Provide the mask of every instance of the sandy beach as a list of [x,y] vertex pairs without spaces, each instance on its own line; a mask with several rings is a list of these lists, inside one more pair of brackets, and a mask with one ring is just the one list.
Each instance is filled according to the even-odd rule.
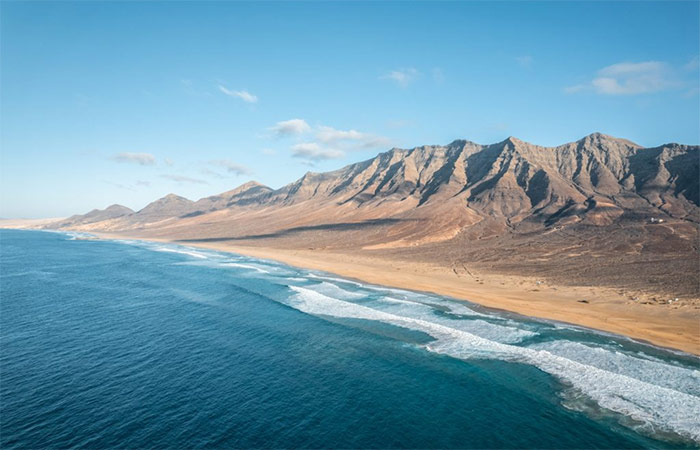
[[11,229],[24,229],[39,228],[44,225],[64,219],[65,218],[59,217],[53,218],[25,219],[20,218],[18,219],[0,219],[0,228]]
[[[508,311],[532,317],[563,322],[621,335],[663,347],[700,355],[700,310],[694,302],[682,304],[664,304],[645,302],[642,293],[639,301],[633,301],[621,290],[604,287],[554,285],[534,278],[469,271],[462,273],[447,267],[422,262],[400,261],[367,256],[356,253],[305,249],[283,249],[235,245],[224,242],[188,243],[183,245],[237,253],[248,256],[279,261],[293,266],[323,271],[377,285],[434,293],[472,302],[486,307]],[[133,235],[94,233],[103,238],[140,238]],[[143,240],[180,243],[169,239],[155,239],[150,237]]]

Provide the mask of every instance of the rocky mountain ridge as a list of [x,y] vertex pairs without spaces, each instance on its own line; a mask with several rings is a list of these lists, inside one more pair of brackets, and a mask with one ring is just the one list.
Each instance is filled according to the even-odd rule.
[[[354,221],[444,215],[461,229],[487,219],[511,228],[518,227],[524,229],[581,223],[603,226],[625,219],[649,219],[656,216],[698,222],[700,210],[700,147],[669,143],[655,148],[645,148],[626,140],[595,133],[574,142],[555,147],[540,147],[512,137],[498,143],[483,146],[466,140],[457,140],[445,146],[425,146],[408,149],[394,148],[373,158],[326,173],[309,172],[296,181],[276,190],[255,182],[250,182],[224,193],[194,201],[172,194],[157,200],[136,212],[113,208],[72,217],[52,226],[60,228],[89,227],[101,223],[113,230],[140,227],[172,226],[174,222],[217,213],[246,211],[253,213],[273,207],[282,215],[285,209],[298,210],[300,205],[306,205],[311,220],[317,220],[313,211],[325,211],[331,221]],[[300,225],[300,220],[296,220],[278,223],[279,228]],[[431,226],[425,229],[434,233],[437,227]]]

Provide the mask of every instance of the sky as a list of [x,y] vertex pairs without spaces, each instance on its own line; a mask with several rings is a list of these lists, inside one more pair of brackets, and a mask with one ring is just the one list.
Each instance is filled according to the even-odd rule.
[[461,138],[488,145],[511,136],[539,145],[556,146],[598,131],[652,147],[671,142],[700,144],[699,2],[257,2],[0,2],[0,218],[62,217],[117,203],[138,209],[170,192],[194,199],[226,191],[253,179],[277,189],[310,171],[325,171],[370,158],[393,147],[445,144]]

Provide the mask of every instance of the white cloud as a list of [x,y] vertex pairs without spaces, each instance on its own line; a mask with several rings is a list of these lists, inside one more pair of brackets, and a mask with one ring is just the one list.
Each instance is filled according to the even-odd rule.
[[331,127],[323,126],[319,126],[316,135],[320,141],[328,143],[331,142],[335,142],[343,140],[361,140],[365,139],[366,134],[353,130],[338,130]]
[[[390,140],[385,137],[363,132],[353,129],[343,130],[323,125],[319,125],[313,128],[303,119],[293,119],[277,123],[268,129],[277,137],[306,136],[307,141],[295,144],[291,148],[293,157],[304,158],[317,161],[340,158],[344,157],[346,151],[367,149],[390,146]],[[270,155],[275,154],[274,149],[262,149],[263,154]],[[309,139],[311,131],[315,137],[313,141]]]
[[212,164],[221,167],[225,168],[228,172],[239,176],[242,175],[247,175],[251,173],[250,169],[242,165],[229,160],[216,160],[209,162]]
[[289,120],[283,121],[278,122],[273,126],[268,129],[272,131],[275,136],[280,137],[303,134],[311,131],[311,128],[305,120],[301,119],[293,119]]
[[340,150],[323,147],[317,143],[313,142],[307,142],[294,145],[291,148],[293,152],[292,156],[305,159],[317,161],[320,160],[337,159],[345,156],[344,152]]
[[673,70],[667,63],[656,61],[638,62],[624,62],[611,65],[599,70],[594,78],[590,82],[576,85],[565,88],[565,93],[573,93],[590,90],[596,93],[604,95],[637,95],[658,92],[678,87],[679,83],[674,79]]
[[384,75],[380,76],[380,79],[386,79],[391,80],[397,83],[400,87],[405,88],[410,84],[417,79],[420,74],[415,68],[407,68],[405,69],[400,69],[391,71]]
[[225,94],[229,96],[241,99],[248,103],[258,103],[258,97],[244,90],[236,91],[227,89],[227,88],[221,85],[218,85],[219,90]]
[[185,183],[194,184],[208,184],[206,181],[199,179],[189,177],[180,175],[170,174],[165,174],[160,176],[163,178],[168,179],[175,182],[183,184]]
[[[305,120],[301,119],[290,119],[292,120],[282,121],[267,129],[277,137],[284,137],[304,135],[313,131],[317,140],[324,145],[329,144],[336,146],[340,145],[344,146],[346,150],[353,148],[372,148],[386,146],[390,145],[390,140],[384,137],[358,131],[353,129],[345,130],[336,129],[332,127],[322,125],[316,126],[314,130]],[[262,153],[269,154],[274,154],[268,149],[264,149]]]
[[263,148],[261,151],[262,154],[270,156],[272,155],[276,155],[276,151],[274,149],[268,148]]
[[147,153],[137,153],[123,152],[115,155],[110,158],[116,162],[125,163],[129,163],[143,165],[153,165],[157,162],[153,154]]
[[162,161],[168,166],[172,166],[174,165],[174,161],[173,160],[169,158],[166,158]]
[[356,147],[363,148],[371,148],[391,145],[389,139],[384,137],[361,132],[354,130],[340,130],[325,126],[318,126],[316,134],[316,138],[323,143],[328,144],[350,143]]
[[528,55],[523,55],[515,58],[516,62],[522,67],[526,68],[530,68],[532,65],[534,60],[532,56]]

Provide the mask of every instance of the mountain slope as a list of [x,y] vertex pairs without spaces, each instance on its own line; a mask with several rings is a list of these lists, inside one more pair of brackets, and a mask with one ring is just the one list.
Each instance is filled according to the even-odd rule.
[[270,197],[269,203],[290,205],[314,199],[322,202],[332,200],[340,204],[351,203],[359,208],[374,207],[390,201],[398,205],[407,204],[414,208],[437,204],[457,198],[463,206],[489,217],[518,222],[527,218],[552,223],[574,215],[579,220],[588,219],[594,222],[608,222],[626,210],[658,208],[670,216],[693,219],[697,216],[698,198],[697,165],[699,148],[672,144],[652,149],[644,149],[628,141],[595,134],[573,143],[553,148],[540,147],[511,138],[497,144],[482,146],[466,141],[456,141],[445,147],[420,147],[408,150],[394,149],[368,161],[351,165],[337,171],[320,174],[308,173],[298,181],[282,188]]
[[272,192],[272,189],[254,181],[250,181],[232,190],[217,195],[204,198],[195,202],[188,208],[193,210],[185,214],[189,216],[194,216],[210,212],[227,208],[235,205],[240,206],[255,204],[259,202]]

